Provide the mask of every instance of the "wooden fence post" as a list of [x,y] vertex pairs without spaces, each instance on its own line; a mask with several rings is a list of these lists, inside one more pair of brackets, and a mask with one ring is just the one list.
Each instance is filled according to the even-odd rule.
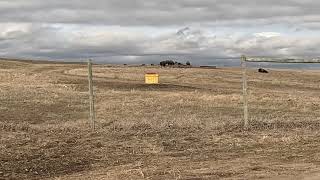
[[90,58],[88,61],[88,73],[89,89],[89,94],[90,108],[90,112],[89,119],[91,126],[92,130],[95,130],[95,114],[94,97],[93,86],[92,69],[92,61]]
[[249,125],[248,114],[248,104],[247,83],[247,71],[246,58],[243,54],[241,57],[242,76],[243,96],[243,106],[244,116],[243,114],[244,122],[244,128],[247,129],[248,129]]

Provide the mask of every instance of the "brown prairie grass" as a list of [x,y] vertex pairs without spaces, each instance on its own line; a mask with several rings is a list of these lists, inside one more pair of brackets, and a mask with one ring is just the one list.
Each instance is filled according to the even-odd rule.
[[[0,61],[0,179],[41,179],[45,178],[72,179],[231,179],[296,178],[319,171],[320,165],[319,142],[320,98],[320,73],[315,71],[271,70],[271,74],[259,74],[253,70],[249,70],[249,97],[250,129],[245,131],[242,124],[241,69],[234,68],[212,69],[182,68],[133,67],[94,65],[94,85],[96,100],[97,129],[94,133],[90,129],[88,119],[87,69],[85,64],[38,63],[14,61]],[[152,86],[143,84],[144,74],[148,71],[159,72],[161,84]]]

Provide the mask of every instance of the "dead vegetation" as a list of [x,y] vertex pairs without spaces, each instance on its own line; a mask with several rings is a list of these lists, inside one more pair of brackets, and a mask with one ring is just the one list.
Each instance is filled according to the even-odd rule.
[[[88,115],[87,70],[85,65],[23,62],[1,60],[0,68],[0,179],[39,179],[48,178],[71,179],[224,179],[300,178],[319,171],[320,165],[320,122],[320,73],[315,71],[287,71],[273,70],[268,74],[261,74],[254,71],[249,72],[249,81],[250,129],[244,132],[242,128],[241,80],[240,69],[172,69],[153,67],[114,67],[99,65],[94,66],[94,78],[96,97],[97,123],[98,130],[94,133],[89,130]],[[159,71],[161,84],[154,86],[143,85],[144,71]]]

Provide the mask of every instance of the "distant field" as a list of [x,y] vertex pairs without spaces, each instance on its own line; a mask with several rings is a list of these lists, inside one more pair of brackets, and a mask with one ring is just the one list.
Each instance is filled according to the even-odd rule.
[[[88,90],[87,69],[85,64],[36,63],[31,61],[12,61],[0,60],[0,179],[55,179],[221,179],[300,179],[304,177],[317,179],[320,167],[320,71],[273,70],[268,74],[260,74],[253,69],[249,71],[249,95],[250,128],[247,132],[242,130],[241,69],[233,68],[210,69],[186,68],[135,67],[94,65],[94,82],[96,95],[97,127],[96,133],[90,131],[88,119]],[[145,85],[143,80],[145,71],[155,71],[159,73],[161,84],[155,86]]]

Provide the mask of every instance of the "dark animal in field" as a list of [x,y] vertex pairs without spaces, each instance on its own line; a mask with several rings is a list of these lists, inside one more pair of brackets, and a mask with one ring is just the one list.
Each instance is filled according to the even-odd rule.
[[259,68],[258,71],[260,73],[270,73],[268,71],[262,68]]

